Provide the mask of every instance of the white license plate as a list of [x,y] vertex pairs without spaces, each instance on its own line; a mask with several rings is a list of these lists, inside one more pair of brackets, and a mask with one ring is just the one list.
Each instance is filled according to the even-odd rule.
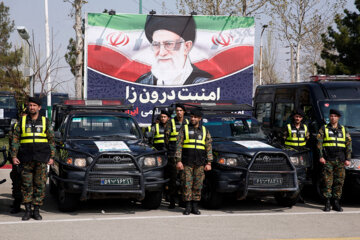
[[101,178],[101,185],[132,185],[133,183],[133,178]]
[[281,178],[254,178],[253,181],[254,185],[282,185],[283,183],[283,179]]

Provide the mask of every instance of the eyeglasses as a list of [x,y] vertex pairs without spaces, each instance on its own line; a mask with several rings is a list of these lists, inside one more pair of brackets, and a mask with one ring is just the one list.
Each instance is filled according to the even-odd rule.
[[151,45],[152,50],[155,51],[159,51],[161,47],[162,44],[166,50],[170,51],[179,50],[179,47],[181,43],[184,43],[184,41],[166,41],[162,43],[154,41],[153,41]]

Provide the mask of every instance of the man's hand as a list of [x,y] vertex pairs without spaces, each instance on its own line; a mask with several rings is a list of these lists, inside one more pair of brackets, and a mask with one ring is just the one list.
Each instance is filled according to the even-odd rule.
[[47,164],[49,165],[53,165],[54,161],[52,158],[50,158]]
[[346,166],[350,166],[350,162],[351,164],[350,160],[346,160],[344,164]]
[[19,165],[20,163],[19,159],[17,157],[13,157],[15,158],[12,158],[12,161],[14,165]]
[[320,159],[320,163],[325,164],[326,162],[326,161],[323,157],[321,158]]
[[211,169],[211,163],[207,163],[209,164],[206,164],[204,170],[206,171],[210,171]]
[[184,170],[184,166],[183,166],[182,162],[178,162],[176,165],[176,169],[179,170]]

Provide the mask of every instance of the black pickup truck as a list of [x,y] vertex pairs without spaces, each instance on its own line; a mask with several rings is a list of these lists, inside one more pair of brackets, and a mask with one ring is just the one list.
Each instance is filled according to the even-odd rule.
[[204,115],[202,119],[202,124],[208,128],[211,134],[213,140],[212,144],[213,148],[214,160],[212,164],[212,170],[206,173],[202,197],[203,205],[208,208],[220,208],[224,194],[233,194],[239,199],[244,199],[250,195],[258,197],[272,195],[280,205],[289,207],[295,204],[299,197],[300,187],[306,175],[305,171],[308,159],[307,153],[301,153],[292,151],[288,151],[272,146],[268,139],[262,131],[260,126],[256,119],[243,113],[252,110],[252,106],[241,104],[235,104],[233,105],[193,105],[188,107],[197,107],[201,109]]
[[150,209],[156,209],[161,205],[163,186],[166,182],[164,175],[164,168],[168,162],[164,151],[156,151],[146,143],[136,120],[124,112],[130,108],[129,106],[113,105],[103,105],[102,103],[111,104],[111,101],[80,101],[68,100],[61,104],[53,107],[53,120],[57,149],[55,164],[51,167],[49,175],[50,181],[50,193],[56,193],[59,209],[63,211],[75,211],[79,202],[92,198],[125,198],[141,201],[144,207]]

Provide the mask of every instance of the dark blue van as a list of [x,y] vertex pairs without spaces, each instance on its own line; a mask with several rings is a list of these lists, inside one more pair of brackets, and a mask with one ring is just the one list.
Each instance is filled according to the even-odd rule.
[[17,107],[17,103],[15,98],[15,94],[13,92],[1,91],[0,92],[0,129],[2,129],[5,133],[9,132],[12,123],[15,123],[17,118],[17,112],[18,114]]

